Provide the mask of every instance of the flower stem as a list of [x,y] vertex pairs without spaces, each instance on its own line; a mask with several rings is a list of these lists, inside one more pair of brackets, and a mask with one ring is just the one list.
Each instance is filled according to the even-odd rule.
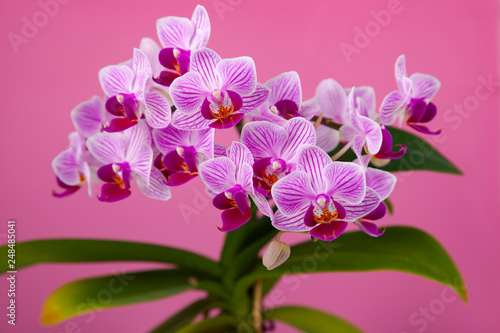
[[353,142],[353,141],[348,142],[350,143],[345,144],[343,148],[334,155],[331,157],[332,161],[336,161],[338,159],[352,146]]
[[262,294],[263,282],[262,278],[259,278],[256,282],[255,286],[254,287],[254,294],[253,315],[253,319],[254,329],[256,333],[262,333]]
[[335,122],[328,118],[324,118],[321,116],[316,116],[312,118],[311,121],[315,122],[319,120],[320,120],[321,124],[325,126],[329,127],[333,129],[338,130],[340,129],[342,125]]

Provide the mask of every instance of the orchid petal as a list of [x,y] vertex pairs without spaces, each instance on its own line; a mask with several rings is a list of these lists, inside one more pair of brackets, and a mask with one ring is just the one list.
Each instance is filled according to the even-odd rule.
[[[353,97],[355,102],[360,98],[364,104],[364,107],[360,108],[360,115],[367,117],[374,120],[379,116],[375,112],[376,105],[375,98],[375,91],[373,87],[367,86],[361,86],[354,89]],[[346,93],[349,94],[352,89],[346,89]]]
[[385,230],[386,229],[383,229],[379,230],[376,224],[372,223],[373,222],[361,221],[355,221],[355,223],[359,228],[360,230],[373,237],[378,237],[384,234]]
[[145,123],[142,121],[135,126],[123,132],[123,135],[127,138],[128,144],[126,158],[127,162],[130,162],[134,155],[140,150],[140,146],[143,144],[151,145],[152,141],[151,134],[149,129]]
[[172,151],[180,147],[194,147],[196,151],[203,154],[209,158],[213,158],[214,152],[214,130],[210,129],[189,131],[180,130],[172,126],[162,129],[156,129],[153,131],[153,135],[155,143],[158,148],[163,154],[167,154]]
[[333,221],[329,223],[323,223],[318,225],[309,231],[312,236],[323,241],[332,241],[338,237],[344,232],[348,225],[348,223],[344,221]]
[[395,75],[397,84],[400,91],[403,95],[409,94],[410,88],[408,85],[408,81],[406,79],[408,78],[405,61],[405,56],[401,54],[396,61],[395,66]]
[[322,112],[324,112],[324,116],[333,120],[338,123],[343,124],[345,119],[347,118],[347,97],[344,89],[339,83],[332,79],[327,79],[322,81],[321,81],[317,88],[316,93],[316,98]]
[[199,167],[199,174],[201,178],[205,184],[212,192],[219,193],[224,192],[229,189],[234,187],[236,184],[235,174],[236,172],[236,166],[233,161],[226,157],[221,157],[209,160],[202,163]]
[[272,196],[277,206],[285,215],[290,216],[294,215],[305,208],[308,208],[312,200],[316,199],[316,193],[311,184],[311,178],[308,173],[301,171],[296,171],[276,181],[272,188]]
[[142,72],[140,71],[147,73],[148,77],[151,77],[152,73],[151,65],[149,60],[147,56],[140,49],[134,48],[133,54],[132,65],[132,71],[135,73]]
[[287,135],[283,128],[278,125],[264,121],[257,121],[248,123],[244,126],[241,135],[241,142],[248,147],[254,158],[258,160],[269,157],[278,158],[280,157],[281,148],[287,140]]
[[324,192],[326,184],[323,175],[323,170],[327,165],[333,163],[327,153],[320,148],[315,146],[308,146],[303,148],[302,148],[299,154],[298,165],[298,170],[303,171],[311,177],[312,181],[312,186],[316,193],[320,194]]
[[144,111],[145,118],[149,126],[153,128],[164,128],[170,124],[171,118],[171,108],[169,103],[167,99],[161,94],[157,92],[153,91],[145,94],[145,99],[146,107]]
[[265,196],[258,192],[255,192],[251,197],[253,201],[259,210],[265,215],[269,217],[273,217],[273,212]]
[[75,107],[71,112],[71,117],[74,125],[78,132],[80,132],[83,136],[88,137],[100,132],[102,128],[103,105],[102,100],[98,96],[94,96],[89,100],[84,102]]
[[191,71],[173,81],[172,85],[170,87],[169,92],[173,102],[179,111],[185,112],[187,114],[191,114],[200,112],[202,104],[206,97],[210,92],[207,87],[206,88],[202,82],[202,78],[199,73]]
[[270,89],[263,85],[264,84],[257,83],[255,91],[249,95],[242,97],[243,104],[239,112],[246,114],[256,109],[260,106],[267,100],[270,93]]
[[161,50],[159,45],[155,41],[150,38],[143,38],[140,43],[139,49],[144,53],[150,62],[151,70],[153,76],[157,76],[163,69],[159,61],[159,53]]
[[382,102],[380,109],[381,123],[385,125],[392,125],[398,116],[400,116],[403,111],[404,113],[404,107],[409,97],[409,93],[406,97],[399,91],[393,91],[386,96]]
[[249,95],[255,91],[257,82],[255,64],[252,58],[248,57],[237,57],[239,58],[225,59],[217,63],[216,72],[221,82],[221,89],[235,92],[242,96]]
[[327,182],[328,190],[326,194],[333,197],[334,200],[337,200],[351,204],[356,204],[362,201],[366,192],[366,184],[365,173],[362,167],[354,163],[348,162],[333,162],[325,167],[323,171],[324,176]]
[[121,133],[111,133],[103,132],[94,135],[87,139],[86,143],[89,150],[92,155],[101,162],[105,164],[114,163],[118,163],[125,162],[125,153],[127,148],[128,142],[127,138]]
[[250,166],[253,165],[254,161],[253,157],[249,149],[242,143],[234,141],[228,150],[228,155],[227,153],[228,158],[234,162],[237,167],[239,167],[245,163],[249,164]]
[[118,66],[113,65],[102,68],[99,72],[99,79],[103,90],[106,96],[110,97],[126,93],[124,94],[132,93],[132,86],[134,79],[134,73],[131,68],[125,65],[120,65]]
[[375,209],[380,204],[381,200],[379,196],[375,191],[370,188],[366,188],[366,194],[364,198],[361,203],[355,204],[344,203],[342,204],[346,211],[346,215],[345,220],[348,221],[353,221],[363,217],[367,215]]
[[114,202],[122,200],[130,196],[131,192],[129,189],[124,189],[119,186],[119,185],[112,183],[106,183],[102,185],[101,189],[101,193],[97,200],[99,200],[103,202]]
[[269,80],[265,84],[271,91],[269,98],[269,103],[272,105],[282,100],[289,100],[293,101],[296,105],[300,106],[302,102],[302,93],[299,76],[297,72],[292,71],[290,72],[283,73]]
[[316,129],[316,145],[322,149],[326,152],[333,151],[338,145],[340,141],[340,135],[339,131],[331,128],[324,125],[319,125]]
[[133,155],[127,153],[128,157],[128,161],[131,168],[140,179],[149,187],[150,176],[153,159],[153,151],[150,145],[144,143],[140,145]]
[[208,89],[210,93],[215,89],[218,89],[220,85],[219,78],[217,75],[216,70],[217,64],[221,62],[221,57],[217,53],[212,50],[207,48],[203,48],[194,52],[192,56],[191,65],[191,70],[199,73],[202,79],[204,84]]
[[392,192],[398,179],[394,175],[389,172],[377,169],[372,168],[368,168],[366,172],[366,186],[372,188],[380,196],[381,200],[387,199]]
[[214,143],[214,147],[213,149],[215,158],[220,157],[227,156],[227,147],[219,143]]
[[187,130],[201,130],[209,128],[211,122],[202,116],[201,112],[192,114],[186,114],[180,111],[176,111],[173,115],[172,120],[172,125],[178,129]]
[[252,214],[250,210],[244,214],[237,208],[235,207],[222,212],[221,217],[223,223],[222,228],[218,228],[221,231],[227,232],[235,230],[250,220]]
[[360,123],[363,128],[363,130],[366,142],[367,149],[369,154],[374,155],[378,153],[381,147],[382,143],[382,133],[380,125],[376,122],[368,118],[361,116],[360,119]]
[[412,92],[413,98],[429,100],[433,98],[439,89],[441,85],[440,81],[436,78],[432,76],[424,74],[418,73],[413,73],[410,77],[412,84]]
[[198,49],[204,47],[208,42],[210,35],[211,31],[211,27],[209,17],[207,12],[205,8],[201,5],[197,5],[193,13],[191,20],[196,29],[196,31],[192,42],[191,43],[191,49]]
[[281,154],[281,158],[285,160],[290,160],[298,155],[299,149],[305,145],[316,145],[316,132],[313,125],[307,120],[303,118],[298,117],[291,119],[285,124],[284,129],[288,135],[287,139],[283,146]]
[[251,165],[246,163],[239,166],[237,166],[237,170],[235,179],[237,184],[241,186],[247,193],[254,194],[253,181],[252,182],[253,174],[253,169]]
[[282,231],[301,232],[308,231],[313,228],[307,226],[304,222],[304,217],[308,207],[306,207],[300,211],[296,214],[291,216],[285,216],[279,209],[274,215],[272,221],[272,225],[277,229]]
[[189,43],[194,33],[195,28],[190,20],[186,18],[174,17],[171,16],[158,19],[156,24],[158,36],[161,43],[164,48],[180,48],[185,50],[189,50]]
[[165,180],[161,172],[157,168],[153,168],[152,167],[148,185],[141,177],[136,178],[137,184],[142,193],[151,198],[165,201],[171,198],[171,192],[169,186],[165,185]]
[[52,167],[56,175],[60,181],[69,186],[76,186],[81,183],[80,176],[78,169],[79,164],[76,158],[74,149],[67,149],[56,156],[52,162]]

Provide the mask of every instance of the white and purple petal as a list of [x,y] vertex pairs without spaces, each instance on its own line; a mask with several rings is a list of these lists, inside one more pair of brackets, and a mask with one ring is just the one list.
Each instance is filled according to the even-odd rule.
[[297,72],[293,71],[283,73],[269,80],[265,84],[271,91],[268,99],[270,104],[273,105],[278,102],[282,100],[290,100],[294,102],[297,106],[300,106],[302,102],[302,92],[300,83],[300,79]]
[[242,143],[234,141],[230,147],[228,148],[227,155],[230,160],[233,161],[237,168],[246,163],[252,166],[254,162],[254,159],[251,152],[250,151],[247,146]]
[[343,124],[348,117],[347,101],[347,97],[344,89],[339,83],[332,79],[326,79],[321,81],[317,88],[316,93],[316,98],[321,110],[326,118],[329,118],[338,123]]
[[278,158],[280,157],[281,149],[287,141],[287,133],[281,126],[265,121],[255,121],[249,123],[244,126],[241,135],[241,142],[248,147],[255,160],[258,160],[269,157]]
[[248,57],[237,57],[239,58],[225,59],[217,63],[216,72],[220,80],[221,89],[235,92],[241,96],[250,95],[256,90],[257,78],[255,64],[252,58]]
[[164,48],[180,48],[184,50],[189,50],[190,41],[194,33],[195,28],[192,22],[188,18],[174,17],[171,16],[158,19],[156,24],[158,36],[161,43]]
[[207,91],[212,92],[212,90],[220,88],[221,83],[216,71],[217,64],[222,60],[218,54],[212,50],[207,48],[202,48],[202,49],[195,51],[192,56],[191,63],[191,71],[194,71],[200,74],[204,85],[207,87]]
[[191,71],[173,81],[173,82],[169,90],[172,100],[177,109],[187,114],[199,113],[201,110],[201,106],[205,99],[211,92],[203,83],[201,75],[197,72]]
[[125,65],[113,65],[102,68],[99,72],[99,79],[103,90],[106,96],[109,97],[115,96],[120,94],[124,94],[132,93],[132,89],[135,76],[131,68]]
[[295,171],[277,181],[272,187],[272,196],[278,208],[287,216],[291,216],[296,214],[304,209],[309,207],[312,200],[315,200],[317,193],[313,188],[311,176],[305,172],[301,171]]
[[367,168],[366,175],[366,186],[374,190],[380,196],[381,200],[387,199],[392,192],[398,179],[392,173],[378,169],[371,168]]
[[190,114],[186,114],[182,112],[177,110],[173,115],[172,120],[172,125],[178,129],[187,130],[201,130],[208,129],[211,122],[202,116],[201,112],[197,113]]
[[194,11],[192,16],[191,21],[195,28],[196,29],[194,34],[193,39],[190,44],[191,50],[195,50],[204,47],[208,42],[210,35],[211,31],[211,27],[209,17],[207,12],[205,8],[201,5],[197,5]]
[[436,78],[432,76],[424,74],[418,73],[413,73],[410,77],[412,84],[412,98],[430,100],[435,96],[441,85],[440,81]]
[[301,148],[306,145],[316,145],[316,132],[313,125],[309,121],[305,119],[300,117],[290,119],[283,128],[287,134],[287,139],[282,148],[281,158],[287,161],[291,160],[297,156]]
[[75,107],[71,112],[71,117],[74,125],[78,132],[80,133],[85,137],[89,137],[95,134],[100,132],[102,128],[103,112],[104,108],[102,100],[98,96],[94,96],[89,100],[84,102]]
[[242,98],[243,104],[239,112],[246,114],[256,110],[258,108],[263,105],[266,100],[267,100],[270,93],[270,89],[263,84],[257,83],[255,91],[249,95],[243,96]]
[[235,174],[236,172],[236,166],[229,158],[225,157],[221,157],[213,159],[203,162],[199,167],[199,173],[202,180],[212,193],[221,193],[229,189],[233,188],[236,184]]
[[342,206],[346,209],[346,214],[345,221],[354,221],[367,215],[377,208],[381,201],[380,197],[375,191],[370,188],[366,188],[366,194],[364,198],[361,203],[355,204],[342,203]]
[[340,141],[340,133],[339,131],[326,126],[320,124],[316,129],[316,141],[317,139],[316,145],[322,149],[326,152],[333,151],[338,145]]
[[308,227],[304,222],[304,218],[305,214],[308,209],[308,206],[300,211],[296,214],[290,216],[284,215],[279,209],[274,215],[272,221],[272,225],[277,229],[282,231],[301,232],[308,231],[312,229],[312,227]]
[[325,151],[320,148],[316,146],[307,146],[302,148],[299,154],[298,163],[298,170],[303,171],[311,177],[312,183],[312,188],[314,188],[315,193],[319,194],[324,193],[326,187],[326,183],[323,174],[323,170],[327,165],[332,163],[331,159]]
[[138,186],[142,193],[151,198],[165,201],[171,198],[171,192],[169,186],[165,185],[165,180],[162,173],[156,168],[152,168],[149,180],[149,184],[143,181],[143,179],[139,177],[136,180]]
[[160,92],[152,91],[145,94],[145,102],[146,106],[144,112],[145,118],[149,126],[153,128],[164,128],[170,124],[171,120],[171,107],[169,102]]
[[328,190],[326,194],[333,197],[333,200],[345,202],[351,204],[357,204],[361,202],[365,196],[366,190],[366,182],[364,169],[360,166],[354,163],[346,162],[333,162],[325,167],[323,171],[327,184]]
[[111,133],[103,132],[94,135],[87,139],[86,144],[91,154],[97,159],[104,164],[125,162],[125,155],[128,144],[127,138],[121,133]]

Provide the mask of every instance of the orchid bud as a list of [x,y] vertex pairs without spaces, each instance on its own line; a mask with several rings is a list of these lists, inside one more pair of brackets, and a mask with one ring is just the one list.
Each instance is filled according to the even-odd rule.
[[277,267],[284,263],[289,257],[291,252],[290,246],[286,243],[277,240],[273,240],[268,246],[265,251],[263,257],[263,264],[268,270],[272,270]]

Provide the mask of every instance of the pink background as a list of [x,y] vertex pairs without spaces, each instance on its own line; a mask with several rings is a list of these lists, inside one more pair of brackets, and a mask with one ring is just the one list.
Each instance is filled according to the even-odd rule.
[[[208,45],[224,57],[247,55],[255,59],[260,83],[284,71],[296,70],[302,79],[304,98],[311,98],[320,79],[332,77],[345,86],[370,85],[376,89],[379,104],[385,94],[394,89],[393,64],[398,55],[406,53],[409,73],[422,72],[437,76],[443,85],[435,100],[440,112],[432,127],[443,126],[445,132],[435,146],[458,165],[465,173],[464,177],[423,172],[402,175],[393,196],[396,214],[383,222],[388,225],[402,224],[420,227],[434,235],[451,254],[460,268],[467,284],[470,300],[468,306],[456,298],[447,304],[440,301],[442,295],[452,297],[442,285],[412,275],[390,272],[307,275],[296,290],[293,284],[283,283],[276,288],[283,293],[274,303],[310,305],[337,314],[355,323],[368,332],[492,332],[499,328],[498,311],[500,307],[499,262],[498,110],[498,86],[491,95],[460,114],[453,111],[453,106],[471,102],[482,77],[492,76],[497,82],[497,8],[495,0],[462,1],[400,0],[401,12],[369,39],[370,43],[347,61],[338,46],[343,42],[354,45],[355,28],[373,25],[372,11],[385,10],[391,1],[277,1],[222,0],[202,1],[211,16],[212,36]],[[6,37],[10,31],[20,35],[24,17],[31,18],[42,9],[36,1],[4,0],[0,2],[0,33],[2,117],[0,123],[1,160],[0,185],[0,233],[5,244],[6,220],[16,218],[18,240],[61,237],[87,237],[153,242],[199,251],[217,259],[224,236],[215,227],[219,222],[218,212],[206,203],[195,207],[191,197],[204,189],[199,179],[181,188],[173,189],[174,198],[167,203],[148,199],[137,192],[126,201],[115,204],[103,204],[81,192],[62,201],[49,196],[55,184],[50,162],[67,144],[67,135],[72,129],[69,112],[77,104],[101,92],[96,73],[101,67],[128,59],[142,37],[156,37],[155,20],[167,15],[190,16],[197,1],[69,1],[16,53]],[[7,285],[3,277],[0,284],[0,332],[67,332],[65,324],[54,327],[40,327],[39,316],[44,299],[58,286],[75,279],[118,271],[145,268],[153,265],[103,263],[83,265],[41,265],[24,270],[18,276],[18,324],[14,329],[6,324]],[[145,332],[200,295],[197,291],[164,300],[103,311],[69,320],[79,329],[74,332]],[[198,214],[184,220],[178,208],[183,203],[195,208]],[[219,140],[227,144],[236,137],[230,129],[219,134]],[[436,314],[426,319],[418,311],[431,306]],[[219,15],[214,4],[229,4],[231,10]],[[278,332],[296,332],[281,325]]]

